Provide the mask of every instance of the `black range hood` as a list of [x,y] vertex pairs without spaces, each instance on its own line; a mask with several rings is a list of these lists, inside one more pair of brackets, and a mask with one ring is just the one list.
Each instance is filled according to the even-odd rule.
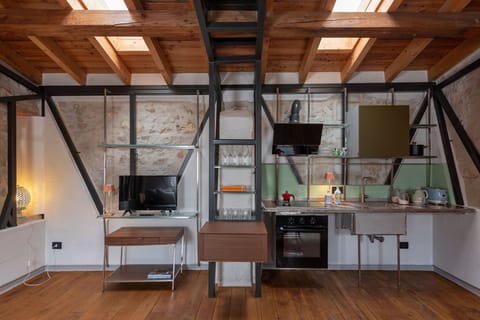
[[282,156],[290,156],[301,155],[318,154],[318,151],[321,139],[323,124],[317,123],[276,123],[274,125],[273,144],[272,153]]

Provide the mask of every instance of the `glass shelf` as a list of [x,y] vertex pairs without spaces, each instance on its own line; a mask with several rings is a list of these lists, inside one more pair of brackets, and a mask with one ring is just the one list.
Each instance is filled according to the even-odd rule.
[[330,123],[323,123],[323,127],[326,128],[341,128],[341,129],[346,128],[350,125],[348,124],[344,124],[338,123],[340,124]]
[[410,124],[410,128],[415,129],[421,129],[432,128],[438,126],[435,124],[415,124],[417,125],[412,124],[411,126]]
[[245,218],[232,218],[226,217],[216,216],[216,221],[230,221],[234,222],[251,221],[255,221],[255,217],[253,216],[252,216]]
[[254,169],[257,167],[250,165],[217,165],[213,167],[216,169],[230,168],[233,169]]
[[185,144],[100,144],[99,147],[108,148],[125,148],[129,149],[148,148],[160,148],[181,149],[197,149],[197,146]]
[[168,218],[169,219],[188,219],[195,218],[198,214],[198,212],[192,211],[179,211],[167,212],[154,211],[150,212],[136,212],[132,214],[123,214],[123,212],[116,212],[112,215],[98,215],[97,218],[112,219],[143,219],[147,218],[162,219]]
[[255,191],[222,191],[218,190],[213,193],[215,194],[255,194]]
[[218,145],[255,145],[255,139],[215,139],[214,141],[213,139],[213,144]]

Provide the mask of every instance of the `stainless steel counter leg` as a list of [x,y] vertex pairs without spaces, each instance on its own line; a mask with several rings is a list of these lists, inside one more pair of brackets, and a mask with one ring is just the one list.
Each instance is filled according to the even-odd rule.
[[180,268],[180,272],[183,273],[183,267],[185,255],[185,237],[183,233],[181,241],[181,259]]
[[103,268],[103,275],[102,288],[102,292],[104,292],[105,288],[106,271],[107,257],[108,252],[107,251],[107,247],[108,246],[104,245],[104,251]]
[[173,244],[173,256],[172,273],[172,291],[174,291],[174,284],[176,272],[176,244],[177,243]]
[[361,281],[361,235],[357,235],[357,240],[358,258],[358,269],[357,282],[357,286],[360,287]]
[[400,236],[401,235],[397,234],[397,287],[400,287]]

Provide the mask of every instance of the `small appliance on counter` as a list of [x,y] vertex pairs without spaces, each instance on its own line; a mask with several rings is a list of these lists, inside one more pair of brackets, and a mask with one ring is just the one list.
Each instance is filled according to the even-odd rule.
[[419,205],[424,205],[429,197],[428,193],[426,190],[419,187],[419,188],[415,189],[417,190],[412,194],[411,201],[412,199],[412,203]]
[[283,202],[282,203],[283,206],[289,206],[291,205],[291,201],[292,199],[295,200],[295,196],[287,191],[285,191],[282,195]]
[[428,203],[438,205],[447,205],[448,203],[448,191],[445,189],[441,188],[427,187],[426,190],[428,194]]

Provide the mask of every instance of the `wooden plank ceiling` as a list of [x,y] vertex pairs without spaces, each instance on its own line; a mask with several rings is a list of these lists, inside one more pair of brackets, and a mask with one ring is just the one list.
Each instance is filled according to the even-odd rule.
[[[267,11],[262,59],[263,73],[298,72],[300,82],[308,81],[310,72],[339,72],[343,82],[348,82],[357,71],[384,71],[386,81],[393,81],[404,70],[426,70],[431,81],[436,79],[480,47],[480,0],[363,0],[360,6],[362,12],[331,13],[336,0],[266,0]],[[86,84],[87,74],[116,73],[125,84],[130,84],[132,73],[160,73],[167,84],[171,84],[176,73],[208,73],[208,62],[192,0],[124,0],[128,10],[114,11],[109,9],[103,0],[0,0],[0,60],[33,82],[40,84],[44,73],[67,73],[80,85]],[[211,12],[209,19],[216,21],[228,20],[245,21],[254,19],[248,11],[225,13]],[[252,54],[256,48],[247,46],[237,47],[224,47],[219,54]],[[252,71],[251,65],[226,65],[222,71]],[[327,45],[328,38],[344,38],[336,41],[342,45],[335,47]]]

